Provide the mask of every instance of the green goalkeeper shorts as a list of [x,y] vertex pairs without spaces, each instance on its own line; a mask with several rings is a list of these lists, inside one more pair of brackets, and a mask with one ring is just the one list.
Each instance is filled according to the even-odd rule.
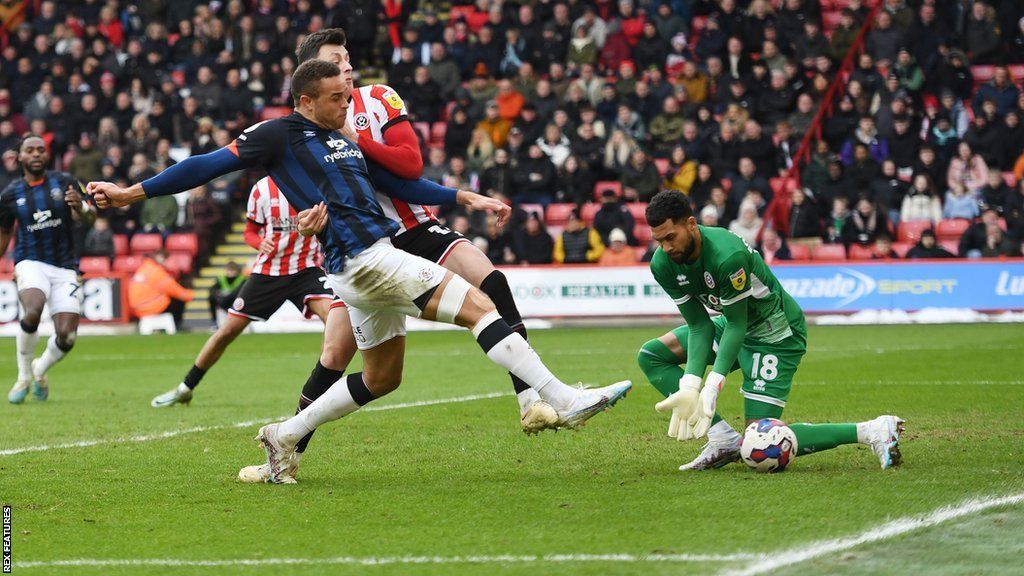
[[[745,399],[745,416],[747,420],[781,416],[789,395],[793,380],[800,362],[806,351],[806,328],[802,325],[792,327],[793,334],[780,342],[766,343],[747,340],[741,346],[737,362],[731,367],[731,371],[742,370],[743,380],[740,390]],[[712,318],[715,329],[713,353],[708,365],[714,363],[714,356],[727,322],[723,315]],[[688,326],[684,325],[672,331],[685,351],[689,332]]]

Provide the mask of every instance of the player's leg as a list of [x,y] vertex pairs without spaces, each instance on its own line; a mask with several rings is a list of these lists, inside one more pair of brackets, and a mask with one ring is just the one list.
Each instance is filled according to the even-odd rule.
[[[362,339],[357,341],[363,360],[363,372],[350,374],[328,387],[326,391],[293,417],[281,423],[264,426],[257,436],[267,455],[267,472],[264,481],[274,483],[294,483],[298,460],[296,451],[298,444],[324,423],[342,418],[356,411],[371,401],[389,393],[400,385],[404,361],[405,339],[405,315],[401,313],[378,311],[368,313],[348,306],[349,315]],[[243,469],[238,476],[244,481],[249,481],[245,476],[249,469]],[[328,323],[328,329],[337,329],[340,323]]]
[[[495,269],[492,263],[479,249],[464,239],[460,239],[450,246],[449,252],[441,258],[440,264],[482,291],[493,302],[498,313],[511,328],[527,340],[527,332],[520,313],[516,305],[506,277],[501,271]],[[554,427],[557,422],[557,413],[541,399],[537,392],[515,375],[510,373],[513,386],[520,407],[521,423],[524,432],[530,434]]]
[[552,374],[522,336],[511,329],[498,313],[488,297],[459,276],[446,272],[442,282],[416,300],[421,307],[423,318],[468,327],[490,360],[520,378],[539,393],[541,398],[555,409],[559,418],[558,426],[576,428],[594,415],[613,405],[627,393],[632,384],[625,381],[601,388],[583,391],[569,387]]
[[252,321],[249,317],[229,313],[217,331],[209,337],[204,344],[193,365],[186,374],[181,382],[174,388],[153,398],[150,405],[155,408],[167,407],[177,404],[189,404],[193,396],[193,392],[207,372],[218,362],[226,349],[249,325]]
[[[744,380],[741,390],[743,395],[746,425],[765,418],[781,418],[794,378],[806,349],[806,337],[798,329],[793,335],[779,343],[768,346],[745,347],[741,355],[741,362],[744,372]],[[859,423],[829,423],[821,424],[799,423],[789,424],[797,439],[798,457],[832,449],[842,445],[859,443],[869,446],[878,457],[883,469],[900,464],[899,437],[904,422],[895,416],[882,416],[873,420]]]
[[[29,283],[19,275],[18,279],[19,289],[19,299],[23,312],[16,338],[16,348],[18,375],[15,383],[8,395],[8,399],[11,403],[18,404],[24,401],[33,379],[31,367],[38,338],[38,328],[46,301],[46,292],[40,287],[24,287]],[[48,282],[46,288],[48,292]]]
[[33,394],[36,399],[44,401],[48,398],[49,391],[47,373],[52,366],[61,361],[71,350],[75,344],[80,318],[79,314],[72,312],[58,312],[53,315],[54,333],[48,340],[47,345],[42,355],[31,363],[33,378]]

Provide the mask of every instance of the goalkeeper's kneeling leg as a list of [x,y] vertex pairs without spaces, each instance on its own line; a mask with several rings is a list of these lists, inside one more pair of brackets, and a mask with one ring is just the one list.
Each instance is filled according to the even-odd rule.
[[665,398],[679,390],[679,382],[685,373],[680,365],[680,359],[662,342],[658,339],[652,339],[645,343],[641,348],[638,354],[638,363],[648,380]]

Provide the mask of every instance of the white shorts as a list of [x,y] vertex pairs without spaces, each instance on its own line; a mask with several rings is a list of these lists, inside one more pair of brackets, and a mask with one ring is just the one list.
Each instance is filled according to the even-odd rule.
[[33,260],[22,260],[15,265],[15,275],[17,286],[19,292],[33,288],[41,290],[45,295],[51,317],[55,314],[66,313],[81,314],[83,295],[83,290],[76,271]]
[[422,311],[415,305],[414,300],[441,283],[447,271],[435,263],[395,248],[387,237],[380,240],[356,256],[346,260],[345,269],[342,273],[328,275],[328,284],[336,294],[347,306],[357,346],[361,350],[370,349],[396,337],[405,335],[405,319],[407,315],[419,317]]

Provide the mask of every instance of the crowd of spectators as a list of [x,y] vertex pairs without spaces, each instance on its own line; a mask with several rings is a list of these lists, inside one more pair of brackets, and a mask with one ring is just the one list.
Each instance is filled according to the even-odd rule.
[[[7,150],[26,132],[42,135],[50,145],[55,166],[84,180],[105,179],[131,185],[172,164],[179,152],[197,154],[221,147],[269,108],[288,106],[294,47],[305,33],[325,27],[345,27],[354,66],[365,79],[382,77],[401,94],[424,141],[424,177],[508,199],[517,206],[513,225],[500,231],[486,216],[456,210],[442,214],[449,225],[473,238],[495,263],[627,262],[647,251],[648,236],[633,204],[647,202],[659,189],[674,188],[688,195],[701,224],[726,227],[779,259],[791,254],[790,244],[869,246],[888,258],[901,223],[961,218],[972,221],[956,250],[961,255],[1019,255],[1024,227],[1024,96],[1008,64],[1024,63],[1024,9],[1017,0],[882,0],[856,64],[805,166],[795,166],[795,156],[874,3],[860,0],[634,0],[443,3],[390,0],[190,0],[104,1],[0,0],[0,149]],[[109,233],[197,231],[206,249],[236,216],[234,208],[247,191],[245,175],[234,174],[179,198],[108,211],[85,243],[87,250],[106,251]],[[16,158],[5,151],[0,179],[17,178]],[[935,254],[935,239],[922,238],[912,254]],[[575,205],[562,219],[552,220],[550,206]],[[796,185],[777,188],[773,183],[800,173]]]

